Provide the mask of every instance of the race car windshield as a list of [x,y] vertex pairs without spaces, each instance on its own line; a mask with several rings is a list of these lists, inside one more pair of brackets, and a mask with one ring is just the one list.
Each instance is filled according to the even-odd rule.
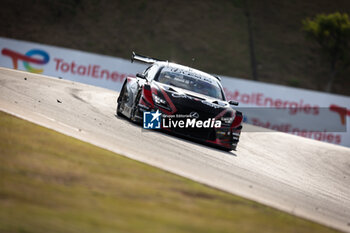
[[197,74],[181,71],[177,69],[163,69],[159,75],[155,80],[161,83],[181,88],[198,93],[206,95],[212,97],[223,100],[223,96],[221,88],[217,82],[211,79],[201,76]]

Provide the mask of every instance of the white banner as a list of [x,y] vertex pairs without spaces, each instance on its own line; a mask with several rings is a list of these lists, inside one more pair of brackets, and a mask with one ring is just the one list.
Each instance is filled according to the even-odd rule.
[[79,51],[34,43],[4,38],[0,38],[0,47],[1,51],[0,62],[0,66],[11,68],[37,73],[41,73],[47,75],[84,83],[119,91],[126,76],[135,76],[136,72],[143,71],[146,67],[144,64],[132,63],[129,60]]
[[[323,141],[350,147],[350,97],[337,95],[258,82],[229,77],[222,77],[222,82],[228,99],[238,101],[248,123]],[[147,67],[143,64],[132,63],[128,60],[68,49],[0,37],[0,48],[1,52],[0,61],[0,66],[53,76],[119,91],[126,76],[133,76]]]
[[233,78],[224,77],[222,81],[227,98],[234,100],[239,102],[239,107],[247,118],[244,120],[248,123],[272,129],[318,140],[350,147],[350,97],[343,96],[296,88],[258,82]]

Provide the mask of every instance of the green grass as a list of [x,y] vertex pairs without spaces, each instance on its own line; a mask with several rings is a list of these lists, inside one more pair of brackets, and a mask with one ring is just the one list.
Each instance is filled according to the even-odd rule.
[[336,232],[334,230],[251,201],[217,190],[130,159],[14,117],[0,111],[0,232],[36,233],[73,232],[85,233],[122,232],[285,232]]

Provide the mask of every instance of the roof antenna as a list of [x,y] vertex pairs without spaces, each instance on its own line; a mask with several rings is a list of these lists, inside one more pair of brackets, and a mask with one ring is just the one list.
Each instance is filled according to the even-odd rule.
[[192,65],[192,68],[195,61],[195,58],[194,57],[191,59],[192,61],[191,67]]

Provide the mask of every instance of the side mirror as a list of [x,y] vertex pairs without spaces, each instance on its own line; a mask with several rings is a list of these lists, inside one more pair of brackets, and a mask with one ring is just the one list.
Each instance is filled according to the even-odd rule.
[[227,102],[231,105],[238,106],[239,104],[237,101],[231,100]]
[[143,79],[146,79],[146,76],[140,73],[138,73],[137,72],[136,77]]

